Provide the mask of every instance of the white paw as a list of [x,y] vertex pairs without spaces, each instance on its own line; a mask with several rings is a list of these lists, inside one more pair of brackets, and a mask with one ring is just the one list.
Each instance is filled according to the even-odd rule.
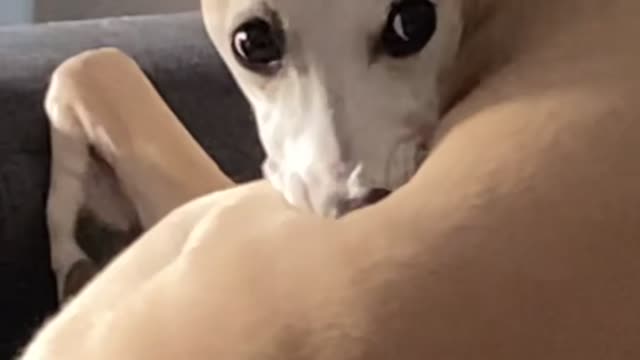
[[86,255],[79,247],[73,238],[57,239],[51,238],[51,263],[56,279],[57,293],[59,301],[63,301],[67,296],[67,279],[69,274],[74,266],[75,265],[82,262],[90,262],[89,258]]

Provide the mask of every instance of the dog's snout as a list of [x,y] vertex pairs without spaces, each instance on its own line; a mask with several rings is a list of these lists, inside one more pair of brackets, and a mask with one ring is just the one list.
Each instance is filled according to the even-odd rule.
[[352,211],[374,204],[382,200],[391,194],[390,190],[379,188],[375,188],[377,189],[372,189],[366,192],[363,196],[355,198],[345,199],[338,202],[337,209],[338,215],[341,216]]

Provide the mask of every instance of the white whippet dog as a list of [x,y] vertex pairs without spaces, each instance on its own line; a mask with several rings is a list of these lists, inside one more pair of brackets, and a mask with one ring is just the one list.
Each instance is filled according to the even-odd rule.
[[212,15],[205,17],[211,37],[252,105],[256,116],[260,136],[268,156],[263,168],[265,176],[293,204],[326,216],[337,216],[383,197],[408,181],[423,161],[428,143],[428,130],[434,127],[442,111],[443,75],[453,62],[462,32],[461,5],[459,1],[411,0],[339,1],[320,2],[288,0],[266,1],[206,1]]
[[[263,167],[265,178],[295,206],[332,218],[376,202],[411,179],[427,154],[430,130],[434,128],[446,104],[442,94],[448,90],[443,79],[454,60],[462,33],[462,7],[459,1],[407,0],[377,0],[364,3],[357,1],[307,2],[292,0],[265,1],[207,1],[210,15],[205,17],[211,37],[253,107],[261,140],[268,155]],[[91,52],[66,62],[54,73],[45,104],[52,128],[52,179],[48,207],[52,257],[60,299],[77,291],[111,256],[174,207],[194,197],[219,188],[217,178],[193,174],[209,160],[130,61],[113,52],[100,60]],[[100,254],[102,264],[95,264],[78,244],[84,237],[111,238],[105,241],[119,244],[107,254]],[[139,100],[135,107],[156,109],[152,117],[116,110],[128,95]],[[127,89],[117,86],[109,77],[138,79]],[[114,69],[105,73],[109,61],[118,58]],[[345,21],[327,22],[318,19],[341,19]]]
[[[434,359],[551,360],[640,359],[640,303],[640,139],[639,2],[627,0],[441,0],[437,2],[378,0],[205,0],[203,10],[211,34],[258,113],[262,136],[274,164],[274,183],[294,173],[301,189],[320,189],[320,194],[308,200],[281,180],[281,191],[318,213],[294,208],[266,181],[239,186],[202,197],[170,213],[115,260],[36,335],[22,357],[29,360],[247,359],[414,360]],[[146,182],[144,168],[179,177],[165,183],[167,192],[180,195],[160,204],[146,203],[145,192],[132,192],[131,202],[143,205],[140,214],[158,214],[195,193],[225,188],[227,179],[206,157],[190,170],[172,163],[145,133],[151,123],[134,115],[166,122],[159,131],[180,133],[162,105],[149,100],[145,109],[129,98],[109,97],[113,102],[101,102],[100,92],[115,92],[111,80],[150,94],[137,70],[111,51],[74,62],[81,70],[72,81],[103,69],[108,76],[97,78],[84,104],[102,114],[116,114],[112,136],[119,151],[113,167],[128,170],[119,177],[133,190]],[[334,219],[316,214],[333,212],[354,177],[358,188],[393,188],[381,164],[388,163],[399,132],[407,131],[408,111],[421,97],[426,105],[439,100],[443,116],[428,156],[416,174],[385,200]],[[269,143],[269,127],[278,125],[277,133],[315,146],[299,161],[280,142]],[[197,192],[184,192],[194,172],[210,174]],[[410,34],[427,34],[423,19],[435,19],[435,31],[418,42]],[[310,167],[308,158],[328,168],[337,162],[339,171],[320,172]],[[426,45],[409,57],[396,59],[399,50],[416,49],[427,38]],[[317,131],[308,139],[284,121]],[[429,93],[429,79],[443,74],[438,91]],[[382,99],[383,85],[404,95]],[[378,147],[389,146],[379,161],[369,157]],[[456,49],[452,68],[446,69],[448,47]],[[268,116],[267,107],[289,114],[287,118]],[[379,131],[359,138],[367,123]],[[362,94],[373,94],[375,101],[363,104]],[[397,44],[380,51],[381,39]],[[437,120],[431,111],[426,111],[424,123]],[[319,151],[326,138],[332,152]],[[197,151],[184,150],[182,159],[191,158]],[[179,146],[193,149],[184,135]],[[390,138],[366,144],[383,133]]]

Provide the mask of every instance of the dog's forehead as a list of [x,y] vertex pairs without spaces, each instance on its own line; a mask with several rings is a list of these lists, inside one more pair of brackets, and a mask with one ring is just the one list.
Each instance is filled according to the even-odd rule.
[[287,0],[268,0],[267,4],[285,20],[299,28],[316,25],[327,27],[338,24],[337,25],[377,23],[385,18],[389,7],[393,0],[367,0],[355,1],[335,0],[313,1]]
[[365,30],[370,27],[379,28],[381,23],[385,20],[390,6],[394,0],[324,0],[320,1],[314,0],[228,0],[228,9],[232,12],[231,16],[249,14],[253,12],[269,11],[280,19],[284,25],[292,31],[304,33],[321,31],[328,34],[333,30],[352,29]]

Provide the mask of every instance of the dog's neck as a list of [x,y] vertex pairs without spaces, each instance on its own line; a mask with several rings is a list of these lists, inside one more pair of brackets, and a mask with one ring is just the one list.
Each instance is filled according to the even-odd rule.
[[[593,18],[598,19],[599,12],[619,5],[604,6],[595,0],[559,0],[553,1],[535,0],[523,1],[501,0],[462,0],[463,33],[455,62],[441,75],[441,111],[444,115],[482,83],[518,59],[523,50],[528,54],[543,52],[553,46],[548,44],[560,35],[572,32],[587,23],[593,23]],[[567,21],[567,15],[571,15],[571,21]]]
[[[513,1],[489,0],[469,0],[462,2],[463,31],[458,52],[455,61],[442,75],[440,84],[441,102],[441,113],[445,114],[470,92],[475,88],[478,83],[509,61],[519,37],[519,30],[511,26],[514,22],[512,9],[505,10],[505,6],[513,9]],[[528,6],[522,2],[517,2],[520,7]]]

